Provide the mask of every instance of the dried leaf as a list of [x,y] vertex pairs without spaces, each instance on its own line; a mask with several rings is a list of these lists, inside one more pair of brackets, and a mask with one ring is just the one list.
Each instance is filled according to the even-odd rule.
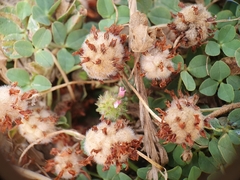
[[[130,47],[134,53],[135,65],[139,60],[141,54],[139,53],[144,52],[153,46],[154,39],[148,35],[148,20],[145,14],[137,12],[136,0],[129,0],[130,17],[129,34],[129,43]],[[140,101],[139,104],[139,114],[141,125],[144,130],[144,135],[143,139],[144,149],[149,157],[153,160],[163,165],[168,162],[168,157],[166,152],[164,148],[159,144],[158,140],[155,135],[156,135],[156,130],[152,122],[152,120],[147,110]],[[135,82],[136,88],[139,93],[145,102],[147,102],[147,95],[145,87],[143,81],[142,77],[140,75],[140,70],[134,66]],[[158,178],[158,172],[155,167],[152,167],[147,176],[155,180],[159,179]]]
[[67,12],[69,8],[71,5],[71,1],[62,0],[59,6],[56,11],[55,15],[57,19]]
[[[155,135],[156,135],[156,130],[152,122],[152,120],[148,112],[141,102],[139,102],[140,119],[142,127],[144,130],[144,136],[143,141],[144,147],[143,147],[149,157],[153,160],[161,164],[162,165],[164,165],[168,163],[168,157],[165,149],[160,145],[158,140]],[[143,81],[142,77],[140,76],[140,72],[138,68],[135,68],[135,81],[136,87],[142,98],[147,102],[147,95],[145,87]],[[153,168],[148,172],[148,179],[152,179],[157,180],[158,178],[158,172],[157,172],[155,167],[151,167]],[[135,59],[136,61],[139,57],[139,53],[135,53]]]
[[7,57],[5,56],[4,55],[1,49],[0,50],[0,80],[4,82],[6,84],[10,84],[10,82],[8,78],[6,76],[7,69],[6,66],[7,61]]
[[129,3],[130,16],[133,16],[131,15],[137,11],[137,1],[135,0],[129,0],[128,3],[129,1],[128,5]]
[[145,14],[143,13],[138,12],[134,12],[131,16],[130,19],[130,23],[129,28],[130,26],[129,35],[129,43],[131,48],[133,52],[144,52],[146,51],[153,46],[154,39],[149,36],[148,33],[148,20]]
[[234,57],[226,57],[221,60],[224,61],[229,67],[231,71],[231,75],[236,75],[240,74],[240,67],[237,65],[236,60]]

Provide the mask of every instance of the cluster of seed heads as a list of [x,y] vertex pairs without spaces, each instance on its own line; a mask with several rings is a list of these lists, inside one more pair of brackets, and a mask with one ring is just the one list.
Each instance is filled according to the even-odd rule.
[[110,165],[117,165],[117,170],[119,173],[122,163],[127,164],[128,157],[133,160],[137,160],[138,157],[136,149],[140,146],[140,140],[137,140],[136,136],[131,128],[127,126],[124,120],[120,119],[115,122],[107,121],[105,120],[96,126],[92,127],[91,129],[87,131],[85,140],[84,145],[84,150],[88,156],[92,156],[94,161],[98,164],[104,165],[104,170],[109,169]]
[[[47,108],[37,107],[39,108],[34,108],[27,118],[22,118],[21,120],[21,124],[19,124],[18,129],[20,134],[30,143],[42,138],[46,137],[46,135],[52,132],[56,131],[55,124],[57,120],[57,119],[51,111],[46,109]],[[51,139],[47,138],[46,138],[40,143],[46,143],[51,141]]]
[[213,19],[214,19],[204,6],[200,4],[196,4],[198,5],[192,5],[184,7],[182,10],[175,15],[173,22],[169,24],[171,31],[175,34],[175,38],[180,37],[179,45],[182,47],[186,48],[191,47],[197,45],[201,45],[203,41],[205,41],[213,31],[212,31],[211,27]]
[[88,177],[87,173],[81,169],[85,166],[91,163],[91,159],[89,158],[85,158],[83,157],[83,153],[80,148],[79,143],[77,147],[67,146],[66,146],[61,149],[57,149],[53,148],[50,153],[55,156],[53,159],[48,160],[44,170],[47,172],[51,171],[58,176],[57,177],[56,179],[62,179],[60,178],[67,179],[71,179],[75,177],[81,173],[85,174]]
[[168,108],[165,112],[160,109],[156,109],[161,113],[163,121],[160,125],[160,129],[158,132],[158,137],[159,137],[166,140],[167,142],[171,142],[182,145],[184,147],[189,146],[187,147],[192,147],[194,143],[198,138],[202,136],[205,137],[204,126],[208,125],[207,124],[204,117],[201,112],[199,107],[195,105],[198,99],[197,95],[191,96],[185,96],[180,93],[180,98],[178,98],[172,93],[171,93],[173,100],[172,102],[167,104]]
[[[5,86],[0,87],[0,92],[2,95],[0,98],[1,109],[0,114],[0,128],[1,132],[5,133],[6,131],[11,129],[15,126],[17,126],[18,131],[29,143],[36,141],[36,140],[45,137],[49,133],[55,131],[55,126],[56,118],[52,112],[44,107],[39,107],[34,104],[37,99],[33,96],[37,93],[34,89],[27,92],[22,92],[22,90],[14,84],[13,85]],[[50,139],[47,140],[43,142],[49,142]]]
[[14,84],[13,85],[3,86],[0,87],[0,95],[1,93],[0,100],[1,107],[0,116],[0,129],[3,133],[7,130],[11,129],[13,126],[21,123],[21,119],[25,118],[29,118],[28,117],[31,112],[28,108],[29,106],[29,102],[31,105],[31,98],[35,91],[24,92]]
[[120,35],[120,33],[123,28],[124,27],[113,25],[105,32],[101,32],[93,26],[90,33],[86,38],[79,51],[78,51],[73,54],[79,54],[81,58],[81,64],[83,68],[90,78],[100,80],[105,80],[117,76],[119,72],[123,69],[123,65],[127,55],[126,55],[124,46],[123,45],[125,41],[126,37],[125,35]]
[[[140,146],[141,140],[137,138],[132,129],[126,125],[126,121],[118,118],[126,112],[126,107],[122,100],[124,96],[125,90],[120,88],[118,95],[108,92],[101,96],[96,104],[101,115],[108,120],[102,120],[102,122],[87,131],[83,146],[84,150],[89,157],[85,158],[79,144],[74,147],[72,139],[65,135],[61,134],[51,139],[46,138],[42,143],[54,142],[55,146],[50,153],[55,157],[47,161],[45,168],[46,172],[51,171],[57,175],[57,179],[70,179],[85,171],[81,169],[93,160],[97,163],[104,166],[104,170],[109,169],[110,165],[117,165],[117,173],[121,170],[122,164],[127,164],[128,159],[137,160],[138,158],[137,150]],[[55,126],[57,119],[53,112],[44,107],[32,106],[32,98],[36,91],[24,92],[14,84],[13,85],[0,87],[0,93],[5,96],[0,96],[0,102],[2,110],[0,112],[0,131],[4,133],[17,124],[19,133],[30,143],[45,137],[56,130]],[[101,32],[93,26],[89,34],[86,38],[81,47],[74,55],[80,55],[81,65],[90,78],[102,81],[119,75],[120,71],[122,71],[129,54],[124,45],[127,36],[121,33],[123,26],[112,25],[105,32]],[[169,142],[180,144],[184,147],[192,147],[195,141],[201,136],[205,136],[204,127],[208,125],[198,106],[196,106],[198,98],[196,95],[192,96],[186,96],[181,93],[178,99],[174,93],[170,93],[173,99],[172,102],[167,104],[168,107],[166,111],[157,108],[162,117],[162,120],[157,136]],[[175,15],[172,23],[168,24],[171,36],[167,37],[173,42],[178,39],[178,46],[186,48],[201,45],[209,36],[212,33],[211,26],[213,19],[211,15],[203,5],[191,5],[185,7]],[[141,51],[140,64],[141,69],[146,78],[153,80],[157,80],[166,81],[171,75],[175,71],[173,65],[172,58],[175,54],[172,45],[167,45],[165,34],[164,37],[152,39],[153,45],[146,46],[145,52]],[[192,156],[192,152],[186,148],[181,157],[187,162]],[[114,123],[109,120],[116,120]]]

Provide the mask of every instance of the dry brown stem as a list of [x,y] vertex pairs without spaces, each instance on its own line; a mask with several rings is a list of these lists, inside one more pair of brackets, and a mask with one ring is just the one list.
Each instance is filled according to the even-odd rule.
[[147,156],[142,153],[143,152],[137,151],[138,155],[145,159],[146,160],[150,163],[157,168],[162,171],[163,169],[164,171],[164,167],[160,165],[151,159]]
[[46,135],[45,137],[41,138],[40,138],[37,140],[28,145],[29,146],[25,149],[24,150],[21,155],[18,162],[20,164],[22,160],[24,155],[35,145],[37,144],[41,144],[42,141],[46,139],[49,139],[53,137],[62,133],[68,134],[68,135],[72,136],[78,140],[82,140],[86,137],[85,136],[81,134],[74,130],[65,130],[67,129],[63,130],[56,131]]
[[206,119],[209,120],[213,118],[217,117],[221,115],[229,112],[234,109],[239,108],[240,108],[240,103],[233,103],[231,104],[222,106],[220,109],[216,110],[208,115],[207,115]]
[[[144,141],[143,139],[144,144],[144,148],[148,156],[149,156],[154,159],[153,160],[161,163],[162,164],[166,164],[168,160],[167,155],[164,148],[160,145],[157,138],[156,137],[156,130],[154,126],[151,118],[148,111],[145,107],[141,101],[139,103],[140,115],[140,119],[142,127],[144,130]],[[140,75],[140,70],[137,68],[135,68],[135,83],[137,90],[146,104],[148,104],[147,101],[147,95],[145,87],[143,81],[142,77]],[[157,150],[158,148],[160,154],[158,154]],[[134,57],[138,59],[138,55]],[[134,54],[138,54],[140,53],[136,53]]]
[[14,169],[20,174],[28,179],[32,179],[51,180],[51,179],[35,172],[31,171],[30,170],[15,166],[14,165]]
[[99,81],[85,81],[81,80],[73,81],[66,83],[55,86],[48,90],[40,93],[38,94],[42,95],[47,94],[47,93],[52,92],[59,89],[66,87],[70,85],[76,85],[74,84],[82,85],[89,84],[94,85],[98,85],[102,83],[114,83],[120,80],[116,79],[113,79],[111,80],[106,80],[101,82]]
[[[156,130],[153,124],[151,117],[149,113],[152,113],[153,117],[157,114],[153,113],[152,112],[148,105],[147,93],[141,75],[140,69],[134,66],[133,73],[134,71],[135,83],[136,89],[130,86],[130,87],[138,97],[140,101],[139,102],[139,116],[142,127],[144,131],[144,135],[143,139],[144,149],[147,154],[152,160],[156,162],[165,165],[168,161],[168,157],[166,152],[164,148],[160,145],[156,136]],[[145,23],[144,19],[141,15],[137,10],[137,5],[136,0],[129,0],[130,17],[129,30],[130,30],[129,35],[130,48],[134,53],[134,60],[136,65],[139,60],[142,51],[143,52],[147,50],[147,49],[151,47],[151,41],[154,41],[148,36],[147,31],[148,27]],[[152,165],[152,169],[148,173],[146,178],[151,179],[158,180],[158,171],[156,167]],[[141,33],[133,35],[134,32],[133,29],[140,26],[145,27],[145,33],[144,31],[141,37]],[[137,17],[138,15],[140,20],[142,17],[143,21],[136,21],[134,20],[139,18]],[[150,44],[145,47],[142,47],[142,44],[146,44]],[[130,84],[126,79],[127,79],[125,76],[125,81],[128,85]],[[140,49],[136,49],[139,45]],[[156,117],[158,119],[160,118]],[[161,117],[160,120],[161,122]]]

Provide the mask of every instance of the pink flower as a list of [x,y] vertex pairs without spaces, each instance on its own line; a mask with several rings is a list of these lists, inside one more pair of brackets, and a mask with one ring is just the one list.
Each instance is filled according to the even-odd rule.
[[118,98],[123,98],[125,94],[126,90],[125,91],[124,87],[120,87],[119,90],[118,94]]
[[126,89],[125,91],[124,87],[120,87],[119,90],[118,94],[117,99],[114,103],[114,108],[116,108],[120,105],[122,101],[121,98],[123,98],[125,95]]
[[122,101],[121,100],[117,100],[116,102],[115,100],[114,107],[115,108],[116,108],[120,105]]

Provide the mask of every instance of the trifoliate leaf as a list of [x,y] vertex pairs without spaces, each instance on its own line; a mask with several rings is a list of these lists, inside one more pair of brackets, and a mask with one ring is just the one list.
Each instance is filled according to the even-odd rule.
[[219,140],[218,145],[219,150],[223,158],[228,164],[232,163],[234,159],[235,159],[237,154],[231,141],[228,134],[224,134]]
[[206,54],[210,56],[216,56],[220,54],[220,45],[214,41],[208,41],[207,46],[206,44],[205,50]]
[[236,50],[240,47],[240,40],[236,39],[233,40],[229,42],[225,42],[227,43],[222,44],[222,49],[225,55],[230,57],[234,57],[235,55]]
[[18,54],[19,54],[24,57],[29,57],[33,54],[34,50],[33,46],[32,45],[29,41],[23,40],[19,40],[21,41],[17,41],[14,45],[14,48]]
[[216,81],[210,78],[209,78],[205,80],[204,80],[200,86],[199,89],[200,93],[201,93],[207,96],[212,96],[216,93],[219,83]]
[[216,61],[213,65],[210,70],[210,77],[215,80],[220,82],[221,81],[226,78],[226,77],[230,75],[231,72],[229,67],[225,62],[221,61]]
[[230,84],[226,84],[222,82],[222,84],[221,82],[218,90],[218,97],[223,100],[227,102],[232,102],[234,99],[234,92],[233,88]]
[[196,84],[192,76],[186,71],[182,71],[180,74],[182,80],[187,90],[192,91],[194,91],[196,87]]
[[18,82],[18,86],[22,87],[28,85],[30,81],[30,77],[28,72],[23,69],[17,68],[11,68],[10,70],[9,68],[6,74],[6,75],[11,82]]
[[97,3],[97,10],[100,15],[104,18],[109,18],[114,12],[114,8],[112,0],[98,0]]
[[63,45],[65,41],[65,39],[67,35],[67,30],[65,26],[60,22],[57,21],[52,24],[52,29],[53,39],[55,43],[59,45]]
[[40,49],[44,48],[48,46],[52,40],[52,36],[50,30],[46,29],[43,27],[36,31],[37,32],[33,35],[32,42],[35,47],[35,48]]
[[152,9],[151,10],[148,14],[148,16],[150,20],[153,24],[162,24],[169,23],[171,18],[171,14],[169,9],[168,9],[164,7],[160,6]]
[[202,78],[207,76],[207,69],[209,64],[207,64],[207,56],[203,55],[198,55],[194,57],[190,62],[188,66],[188,71],[194,76],[198,78]]
[[218,42],[221,43],[229,42],[234,39],[235,35],[236,35],[236,31],[234,26],[230,25],[225,25],[227,26],[222,27],[219,32],[218,35]]

